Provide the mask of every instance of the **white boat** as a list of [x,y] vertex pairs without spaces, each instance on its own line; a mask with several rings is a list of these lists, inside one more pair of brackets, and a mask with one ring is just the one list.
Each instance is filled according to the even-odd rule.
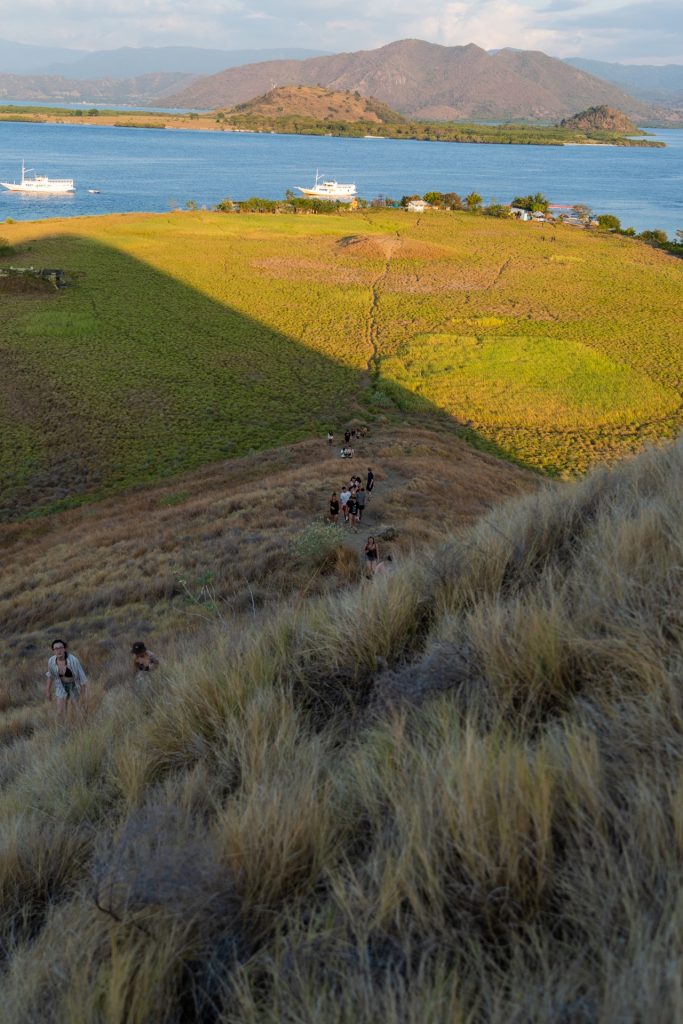
[[34,174],[32,178],[27,177],[23,160],[21,181],[17,183],[0,182],[0,185],[10,191],[44,195],[69,193],[75,191],[74,181],[70,179],[51,179],[46,176]]
[[310,188],[306,188],[299,186],[295,186],[305,197],[332,200],[342,200],[355,198],[357,194],[355,184],[345,184],[339,183],[333,180],[321,181],[318,172],[316,174],[315,185]]

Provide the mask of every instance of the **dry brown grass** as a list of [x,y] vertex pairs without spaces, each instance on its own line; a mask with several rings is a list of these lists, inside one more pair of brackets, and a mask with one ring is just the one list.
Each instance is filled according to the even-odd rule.
[[[0,622],[8,641],[7,672],[0,690],[0,710],[34,702],[39,694],[50,640],[63,634],[94,675],[107,685],[130,675],[128,650],[133,639],[143,637],[153,652],[165,651],[175,633],[200,628],[217,619],[247,618],[289,593],[320,594],[354,583],[359,577],[360,549],[368,533],[387,525],[394,527],[398,538],[385,548],[405,555],[413,546],[467,523],[504,497],[539,485],[533,476],[472,450],[459,440],[435,430],[378,428],[358,447],[355,461],[344,462],[321,439],[222,463],[126,497],[43,519],[0,526],[3,549],[0,594]],[[298,553],[295,542],[308,525],[325,517],[330,494],[354,471],[363,477],[372,463],[378,482],[361,531],[355,538],[342,529],[343,546],[323,565]]]
[[[148,688],[113,687],[97,696],[85,722],[59,731],[38,719],[0,751],[0,868],[3,1011],[9,1024],[35,1020],[175,1024],[187,1021],[368,1024],[479,1022],[486,1024],[619,1024],[682,1017],[680,970],[683,959],[682,643],[683,442],[573,484],[545,488],[496,507],[431,548],[404,554],[392,576],[262,609],[254,623],[228,615],[179,638]],[[434,531],[444,532],[447,514],[475,517],[496,467],[485,460],[469,493],[464,451],[459,498],[439,453],[447,438],[417,431],[374,439],[379,488],[407,518],[416,501],[443,511]],[[69,531],[85,521],[83,512],[63,517],[53,529]],[[256,465],[233,467],[253,487]],[[9,552],[26,554],[30,544],[19,535]],[[108,515],[150,494],[107,505]],[[316,480],[312,461],[300,470],[310,485]],[[498,478],[501,486],[527,486],[524,479]],[[21,724],[30,707],[9,712]]]

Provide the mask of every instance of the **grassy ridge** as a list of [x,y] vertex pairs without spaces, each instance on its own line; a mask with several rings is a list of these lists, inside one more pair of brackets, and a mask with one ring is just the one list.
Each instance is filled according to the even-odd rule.
[[0,943],[5,1021],[163,1022],[392,1024],[472,1021],[496,1024],[681,1019],[683,837],[680,568],[683,448],[680,444],[496,509],[474,526],[380,580],[333,598],[294,603],[247,630],[228,624],[167,658],[160,678],[141,693],[116,684],[103,694],[96,684],[91,717],[82,728],[56,732],[40,725],[1,751]]
[[4,226],[9,241],[20,249],[11,262],[64,267],[73,274],[73,286],[49,297],[3,295],[4,319],[0,338],[6,370],[0,383],[4,444],[0,458],[4,515],[51,507],[158,479],[224,457],[303,438],[349,418],[440,409],[466,423],[472,438],[507,456],[553,473],[572,474],[676,432],[682,421],[683,357],[677,338],[682,265],[631,240],[445,213],[417,218],[399,211],[346,212],[330,217],[198,214],[134,215]]

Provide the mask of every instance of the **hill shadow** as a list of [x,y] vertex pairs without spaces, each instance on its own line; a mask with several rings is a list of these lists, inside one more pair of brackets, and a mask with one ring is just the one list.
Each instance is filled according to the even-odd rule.
[[6,414],[4,458],[0,458],[0,521],[53,511],[158,481],[212,462],[326,433],[356,418],[395,417],[402,422],[436,422],[489,453],[521,466],[523,462],[416,394],[394,384],[384,389],[380,376],[348,366],[116,248],[82,236],[66,233],[39,239],[30,260],[59,265],[72,274],[72,285],[60,292],[26,302],[18,295],[7,300],[6,337],[0,341],[3,376],[0,389]]

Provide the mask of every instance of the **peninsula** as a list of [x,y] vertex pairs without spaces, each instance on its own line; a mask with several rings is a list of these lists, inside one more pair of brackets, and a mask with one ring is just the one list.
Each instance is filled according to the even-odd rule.
[[347,137],[358,138],[370,135],[381,138],[452,142],[543,145],[596,144],[636,147],[663,147],[664,143],[652,139],[625,119],[629,129],[620,129],[619,122],[605,126],[594,119],[583,120],[583,114],[577,114],[573,121],[554,125],[527,124],[521,121],[497,124],[488,124],[408,119],[373,97],[363,97],[356,91],[335,91],[319,86],[285,86],[275,88],[261,96],[233,107],[201,112],[195,111],[175,113],[167,111],[51,108],[9,105],[0,106],[0,121],[17,121],[33,123],[56,123],[133,128],[249,132]]

